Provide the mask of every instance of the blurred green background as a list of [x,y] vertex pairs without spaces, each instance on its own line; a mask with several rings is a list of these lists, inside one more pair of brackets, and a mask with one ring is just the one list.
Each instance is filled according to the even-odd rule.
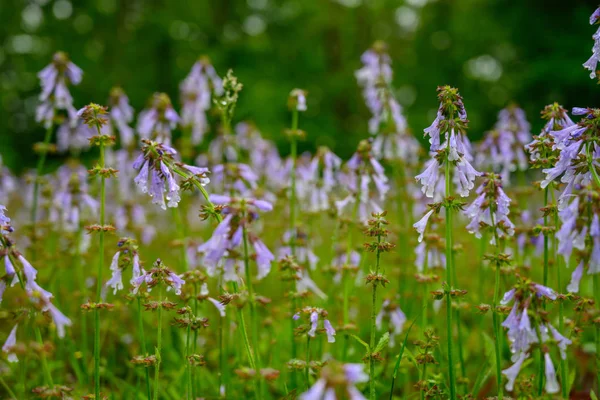
[[291,88],[298,87],[309,90],[309,110],[300,121],[308,136],[301,150],[325,144],[344,156],[350,155],[359,140],[367,135],[368,113],[353,74],[360,66],[360,56],[377,38],[387,41],[395,70],[394,85],[409,122],[418,138],[433,118],[437,106],[435,88],[442,83],[460,87],[471,122],[470,136],[475,140],[494,124],[498,110],[513,100],[525,109],[535,132],[541,127],[539,112],[548,102],[557,101],[566,106],[597,106],[599,89],[580,65],[590,57],[594,30],[587,22],[598,3],[589,1],[517,0],[161,0],[0,0],[0,150],[5,162],[17,172],[33,165],[32,143],[43,138],[43,130],[33,121],[39,86],[36,73],[49,63],[53,52],[64,49],[84,71],[84,81],[72,91],[77,108],[91,102],[105,103],[111,86],[121,84],[138,112],[155,90],[169,93],[179,110],[178,86],[199,55],[209,55],[221,77],[231,67],[244,84],[235,120],[253,120],[265,136],[275,140],[284,154],[287,146],[281,131],[290,123],[285,101]]

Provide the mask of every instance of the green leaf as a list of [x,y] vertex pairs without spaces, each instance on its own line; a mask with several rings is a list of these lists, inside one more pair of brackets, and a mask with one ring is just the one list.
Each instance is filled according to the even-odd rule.
[[598,400],[598,398],[594,391],[592,389],[590,392],[590,396],[592,400]]
[[351,338],[352,337],[365,347],[366,351],[369,352],[370,348],[370,346],[365,342],[357,336],[356,335],[350,334]]
[[393,376],[391,384],[390,395],[389,399],[392,400],[394,385],[395,381],[403,355],[403,354],[405,350],[407,341],[411,330],[416,321],[420,316],[420,313],[412,322],[408,329],[404,339],[399,353],[394,367]]
[[378,353],[388,344],[389,340],[389,332],[385,332],[380,339],[375,348],[372,352],[374,353]]

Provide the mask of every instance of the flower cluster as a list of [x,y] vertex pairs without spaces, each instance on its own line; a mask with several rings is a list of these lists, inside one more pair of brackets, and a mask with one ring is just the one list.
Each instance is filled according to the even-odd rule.
[[185,128],[191,129],[191,142],[196,145],[201,143],[209,128],[206,114],[212,105],[212,100],[213,92],[216,97],[223,95],[223,84],[221,79],[217,74],[214,68],[207,57],[202,57],[193,65],[189,74],[182,82],[180,86],[180,93],[182,106],[181,115],[181,125]]
[[175,128],[179,120],[179,116],[173,108],[171,101],[167,94],[163,93],[155,93],[149,103],[149,107],[139,113],[137,125],[137,130],[140,136],[145,139],[152,139],[170,146],[171,143],[171,133]]
[[36,110],[36,121],[43,124],[45,128],[50,128],[54,123],[56,111],[62,110],[66,111],[70,125],[74,126],[77,120],[76,116],[77,112],[74,106],[72,97],[68,89],[68,85],[78,85],[81,81],[83,73],[81,69],[71,62],[66,53],[60,52],[56,52],[51,63],[38,73],[42,89],[40,96],[41,103]]
[[[336,207],[340,215],[348,205],[353,204],[358,208],[358,216],[361,221],[365,221],[372,212],[379,213],[383,211],[380,204],[385,198],[389,190],[388,180],[383,167],[372,154],[372,147],[370,141],[364,140],[359,143],[357,151],[348,161],[345,166],[345,170],[340,177],[342,183],[349,192],[348,196],[342,200],[336,201]],[[371,192],[371,182],[373,183],[375,191]]]
[[253,247],[255,253],[254,257],[258,268],[257,278],[261,279],[267,276],[271,269],[271,263],[275,258],[269,249],[258,237],[247,232],[248,226],[259,218],[258,211],[271,211],[273,207],[270,203],[263,200],[240,198],[234,198],[222,195],[210,195],[210,201],[221,206],[221,214],[225,216],[214,231],[210,239],[198,247],[198,251],[203,254],[203,264],[206,268],[209,276],[217,276],[217,267],[221,266],[225,280],[237,280],[237,271],[242,265],[238,256],[237,248],[244,245],[244,235],[247,235],[247,239]]
[[505,183],[509,183],[510,173],[516,171],[525,171],[528,164],[524,146],[531,140],[530,125],[526,118],[524,111],[519,107],[512,105],[500,111],[498,116],[498,120],[494,130],[488,133],[483,141],[480,145],[475,160],[476,165],[481,169],[486,168],[491,170],[500,174]]
[[478,238],[481,238],[481,228],[490,227],[494,232],[491,239],[491,243],[495,244],[496,237],[502,237],[514,235],[515,228],[508,216],[510,212],[509,208],[511,201],[502,188],[502,179],[498,175],[491,173],[485,173],[483,182],[476,192],[478,196],[465,210],[465,215],[471,220],[467,226],[467,230]]
[[541,312],[544,299],[556,300],[557,294],[552,289],[522,278],[513,288],[504,294],[501,304],[506,305],[513,302],[513,306],[510,313],[502,325],[507,331],[514,365],[502,372],[508,379],[506,389],[511,392],[522,365],[529,355],[533,344],[540,344],[544,353],[546,382],[545,389],[547,393],[557,393],[559,388],[554,367],[550,357],[550,344],[556,345],[562,358],[565,359],[567,346],[571,344],[571,340],[563,336],[547,319],[547,315]]
[[181,186],[177,183],[176,176],[185,177],[186,181],[192,179],[196,180],[200,185],[205,186],[211,181],[208,177],[208,169],[188,165],[178,162],[175,158],[177,151],[169,145],[147,140],[143,140],[144,145],[142,151],[133,164],[133,169],[140,170],[134,181],[143,193],[148,193],[152,199],[152,203],[159,205],[164,211],[168,207],[177,207],[181,199],[180,192]]
[[164,264],[160,259],[157,259],[153,265],[153,268],[147,271],[145,269],[141,268],[139,276],[131,280],[131,283],[133,287],[133,293],[137,294],[141,286],[145,283],[149,292],[158,285],[165,285],[169,291],[172,288],[176,295],[181,295],[182,286],[186,283],[182,278],[166,266]]
[[367,400],[356,387],[356,385],[368,381],[369,377],[363,370],[363,364],[344,364],[331,360],[321,372],[321,376],[308,391],[300,395],[300,400],[334,400],[338,399],[361,400]]
[[328,342],[331,343],[335,343],[335,338],[336,332],[327,318],[328,314],[324,309],[312,307],[306,307],[293,315],[293,320],[299,320],[302,314],[309,316],[310,327],[306,333],[311,337],[315,337],[318,332],[318,326],[319,316],[323,321],[323,331],[326,333]]
[[[424,129],[425,135],[429,137],[431,159],[426,163],[424,171],[415,177],[417,181],[421,183],[423,192],[428,198],[433,198],[436,191],[440,191],[440,186],[444,184],[440,174],[440,167],[445,163],[451,163],[453,174],[453,180],[459,194],[463,197],[467,197],[474,186],[474,179],[482,174],[475,170],[471,164],[473,158],[471,152],[471,145],[466,135],[468,124],[467,114],[462,99],[457,89],[448,86],[438,87],[438,98],[440,102],[436,118],[430,127]],[[449,192],[444,194],[448,196]]]
[[[584,68],[590,70],[590,78],[593,79],[596,77],[596,71],[597,65],[600,60],[600,27],[593,35],[594,44],[592,48],[592,56],[583,64]],[[599,23],[600,19],[600,8],[597,8],[591,15],[589,21],[590,25],[594,25]]]

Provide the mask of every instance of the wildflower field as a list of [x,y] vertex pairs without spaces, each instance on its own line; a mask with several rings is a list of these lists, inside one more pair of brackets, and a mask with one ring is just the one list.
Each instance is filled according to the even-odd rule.
[[[550,103],[533,116],[512,102],[498,111],[496,124],[477,141],[469,140],[469,99],[445,82],[421,100],[438,109],[427,126],[409,126],[392,80],[394,62],[384,41],[377,41],[355,61],[359,68],[347,78],[370,113],[365,134],[350,157],[343,157],[323,145],[311,152],[298,150],[308,135],[303,129],[310,117],[311,93],[301,88],[279,88],[288,95],[287,104],[268,105],[286,111],[285,152],[255,124],[241,119],[235,109],[251,82],[242,82],[234,69],[219,71],[205,55],[197,59],[179,86],[179,100],[157,91],[139,111],[130,106],[126,85],[115,86],[105,98],[79,98],[71,94],[86,77],[74,54],[56,51],[38,75],[39,88],[34,121],[46,132],[42,142],[30,145],[37,168],[17,174],[0,162],[0,399],[278,399],[326,400],[343,399],[597,399],[600,395],[600,108]],[[595,79],[600,53],[600,27],[593,36],[591,59],[572,61],[572,68]],[[591,8],[590,25],[600,25],[600,10]],[[541,131],[532,132],[531,121],[541,117]],[[11,148],[0,148],[0,156],[10,156]]]

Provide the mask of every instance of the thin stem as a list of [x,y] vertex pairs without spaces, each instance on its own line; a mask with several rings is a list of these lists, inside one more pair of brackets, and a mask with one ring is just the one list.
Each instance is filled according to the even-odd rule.
[[244,259],[244,263],[246,278],[246,285],[248,292],[248,296],[250,308],[250,313],[252,332],[252,341],[251,347],[254,351],[254,361],[255,365],[254,367],[256,378],[259,381],[260,393],[256,392],[257,398],[264,398],[264,385],[263,381],[260,377],[261,364],[260,355],[257,347],[258,339],[258,331],[256,311],[254,300],[254,296],[249,263],[248,235],[246,225],[242,225],[243,235]]
[[[290,247],[292,256],[296,256],[296,243],[297,239],[296,222],[296,179],[297,157],[297,140],[296,131],[298,127],[298,110],[294,109],[292,112],[292,118],[290,139],[291,143],[290,150],[290,156],[292,160],[291,182],[290,193],[290,234]],[[292,359],[297,359],[297,348],[295,339],[294,322],[292,318],[290,318],[290,334]],[[291,312],[292,316],[296,312],[297,304],[297,299],[293,295],[291,303],[292,308]],[[296,372],[292,370],[292,388],[296,388],[298,385]],[[290,293],[294,291],[296,285],[292,282],[292,287]]]
[[[358,187],[354,206],[351,221],[348,227],[346,257],[346,265],[342,267],[343,302],[343,316],[344,328],[349,324],[349,295],[350,287],[349,270],[353,246],[353,232],[351,224],[356,222],[358,215],[361,193],[360,183],[356,186]],[[344,344],[342,350],[342,361],[346,360],[349,338],[348,333],[344,337]]]
[[162,332],[162,300],[162,284],[159,284],[159,306],[157,311],[158,313],[157,338],[157,345],[155,349],[156,363],[155,369],[154,384],[154,395],[153,399],[158,400],[159,386],[159,374],[161,362]]
[[[496,366],[496,375],[498,394],[498,399],[502,400],[504,388],[502,384],[501,351],[501,328],[497,309],[499,301],[500,289],[500,265],[498,261],[496,261],[495,270],[495,281],[493,302],[492,309],[492,313],[494,334]],[[491,222],[491,226],[493,230],[494,240],[495,245],[494,248],[496,259],[498,260],[500,249],[499,235],[498,235],[495,218],[495,210],[490,210]]]
[[[450,292],[452,287],[453,270],[452,255],[452,249],[453,245],[452,238],[452,211],[449,204],[446,204],[445,210],[446,222],[446,247],[445,251],[446,255],[446,279],[448,287],[446,294],[447,328],[447,341],[448,363],[450,386],[450,400],[456,400],[456,382],[453,358],[452,309],[452,297]],[[446,201],[450,201],[451,190],[450,163],[447,152],[445,163],[445,185]]]
[[307,336],[306,353],[306,364],[305,377],[306,389],[307,391],[310,387],[309,374],[310,368],[309,366],[310,362],[310,344],[311,338],[308,334]]
[[[598,391],[600,391],[600,324],[595,324],[596,328],[595,329],[595,341],[596,351],[595,355]],[[596,304],[600,304],[600,274],[596,273],[597,274],[593,274],[593,286]]]
[[0,384],[6,391],[13,400],[17,400],[17,397],[10,387],[4,380],[0,374]]
[[296,133],[298,126],[298,112],[295,108],[292,113],[292,120],[290,140],[291,142],[291,153],[290,155],[292,162],[290,196],[290,229],[291,231],[290,244],[292,255],[295,255],[297,237],[296,214],[296,178],[297,156],[297,138]]
[[34,235],[33,236],[35,239],[35,228],[37,220],[37,213],[39,194],[39,180],[44,168],[47,155],[48,148],[52,135],[53,129],[53,125],[47,128],[45,135],[43,148],[41,150],[41,154],[37,164],[36,173],[34,184],[33,199],[31,210],[30,212],[31,216],[32,227]]
[[191,328],[190,330],[191,321],[189,321],[186,331],[186,360],[185,358],[186,366],[186,381],[187,387],[186,398],[189,400],[192,398],[192,384],[191,369],[191,365],[189,361],[190,351],[190,341],[191,333],[190,335]]
[[[139,332],[140,338],[139,337],[141,349],[144,356],[147,356],[146,342],[145,337],[143,319],[141,299],[138,295],[137,299],[138,315]],[[151,395],[150,380],[149,371],[147,367],[145,367],[146,383],[147,394],[147,398],[150,399]]]
[[[557,286],[559,293],[562,292],[562,280],[561,276],[562,260],[558,253],[558,242],[555,234],[553,237],[553,258],[556,269],[557,279]],[[568,361],[560,357],[560,370],[562,393],[562,398],[568,399],[570,390],[569,389],[569,383],[567,379],[568,375]],[[564,331],[564,305],[563,301],[558,301],[559,311],[559,330],[562,334]],[[558,213],[555,209],[554,216],[554,228],[558,229],[559,224]],[[551,193],[553,205],[557,204],[556,203],[554,191],[553,189],[550,193]]]
[[[50,387],[54,386],[53,380],[49,369],[45,353],[43,350],[40,353],[40,357],[42,365],[44,376],[44,383]],[[41,334],[39,327],[36,326],[34,330],[36,339],[39,345],[43,348],[44,346],[43,340]]]
[[[548,279],[549,257],[549,239],[548,234],[544,231],[544,238],[543,261],[543,285],[546,286],[548,285]],[[546,208],[548,204],[549,187],[546,187],[544,191],[544,208]],[[548,217],[546,214],[544,217],[544,226],[548,228]],[[544,301],[544,309],[546,305]]]
[[[372,281],[372,296],[371,319],[370,349],[371,353],[375,347],[376,323],[376,318],[377,312],[376,308],[377,298],[377,281]],[[369,379],[370,395],[370,400],[376,400],[375,379],[375,361],[372,354],[369,354],[370,381]],[[381,242],[381,235],[377,235],[377,240],[378,246],[376,252],[376,265],[375,274],[378,275],[380,267],[380,253],[379,246]]]
[[[105,214],[105,183],[106,179],[103,173],[101,176],[100,197],[100,222],[101,228],[99,232],[99,247],[97,279],[96,296],[96,302],[101,303],[102,282],[102,276],[104,261],[104,236]],[[97,306],[94,311],[94,380],[95,394],[96,398],[100,398],[100,317],[99,312],[100,310]],[[100,154],[99,167],[105,169],[105,145],[101,140],[100,147]],[[97,126],[98,134],[101,135],[99,126]]]

